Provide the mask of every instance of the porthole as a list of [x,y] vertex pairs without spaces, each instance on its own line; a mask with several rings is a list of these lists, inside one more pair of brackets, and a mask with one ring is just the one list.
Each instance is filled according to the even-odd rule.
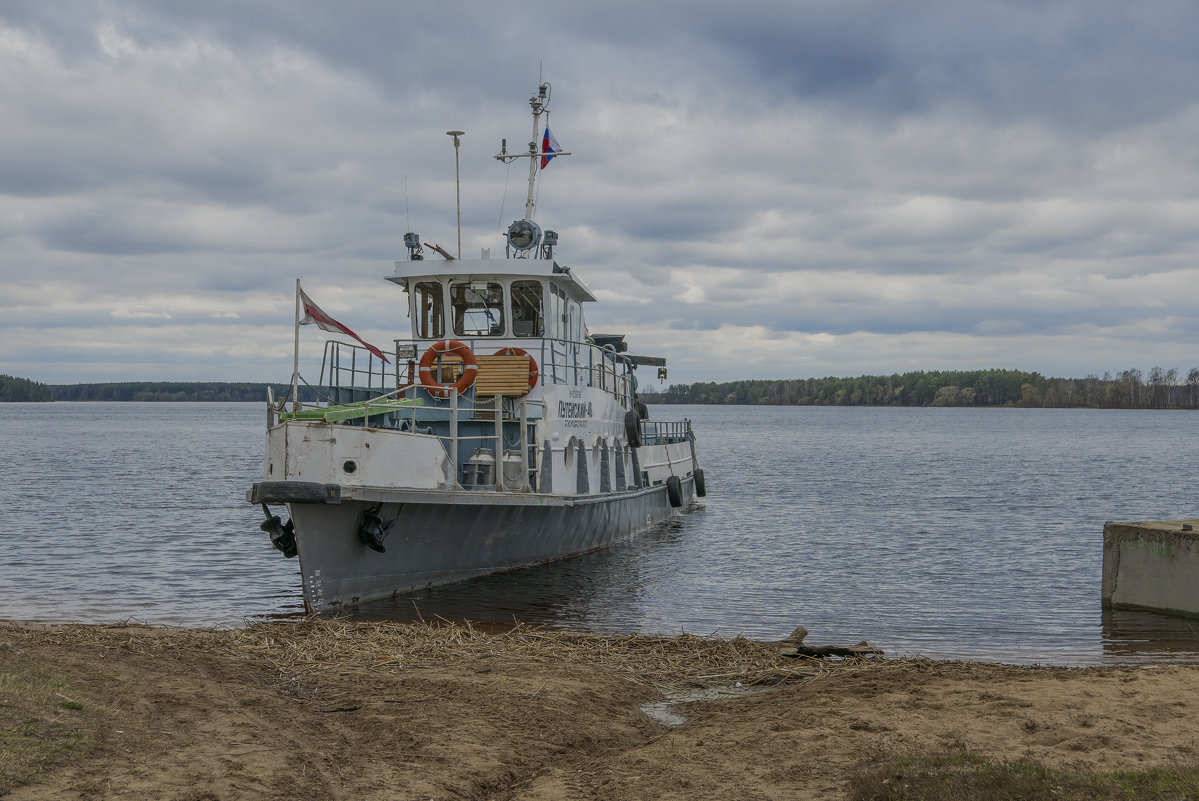
[[346,460],[343,465],[343,471],[347,474],[351,474],[355,473],[357,469],[357,463],[353,460]]

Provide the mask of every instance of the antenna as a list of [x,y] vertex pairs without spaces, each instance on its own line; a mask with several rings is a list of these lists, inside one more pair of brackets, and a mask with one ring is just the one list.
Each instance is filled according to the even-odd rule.
[[453,137],[453,144],[455,152],[456,191],[457,213],[457,257],[461,259],[461,214],[460,191],[459,162],[459,156],[460,136],[464,135],[464,131],[456,130],[446,131],[446,134]]
[[[552,94],[552,86],[547,82],[541,81],[538,86],[536,94],[529,99],[533,117],[532,138],[525,153],[514,154],[508,153],[506,140],[502,141],[501,152],[494,157],[507,165],[518,158],[529,158],[528,187],[524,219],[532,222],[536,193],[536,184],[539,162],[543,155],[539,146],[541,135],[540,116],[545,113],[548,121],[549,105]],[[567,151],[555,151],[553,157],[572,154]]]

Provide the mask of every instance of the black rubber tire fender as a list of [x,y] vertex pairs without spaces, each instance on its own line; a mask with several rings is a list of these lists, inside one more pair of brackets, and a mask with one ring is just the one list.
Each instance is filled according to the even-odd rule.
[[678,476],[671,475],[665,481],[669,503],[674,508],[678,508],[682,506],[682,496],[681,481]]
[[706,489],[705,478],[703,469],[696,469],[693,474],[696,497],[706,497]]
[[626,438],[630,447],[637,448],[641,447],[642,443],[641,439],[640,418],[636,410],[629,410],[626,414],[624,419]]

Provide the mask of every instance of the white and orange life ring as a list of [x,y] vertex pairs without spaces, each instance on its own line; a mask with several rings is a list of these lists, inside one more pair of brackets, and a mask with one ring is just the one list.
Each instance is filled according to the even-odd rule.
[[519,347],[506,347],[496,351],[496,355],[501,356],[524,356],[528,357],[530,366],[528,383],[531,390],[536,387],[539,376],[539,370],[535,358]]
[[[448,398],[450,386],[460,395],[475,382],[477,374],[477,360],[469,346],[457,340],[440,340],[426,349],[419,362],[419,382],[433,397]],[[438,356],[443,354],[454,354],[463,360],[463,371],[461,377],[452,385],[442,384],[433,377],[432,367]]]

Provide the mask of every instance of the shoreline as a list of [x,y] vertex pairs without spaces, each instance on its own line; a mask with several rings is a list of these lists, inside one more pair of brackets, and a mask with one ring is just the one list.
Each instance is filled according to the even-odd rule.
[[[1199,758],[1199,665],[1054,667],[886,658],[818,660],[783,657],[776,645],[743,639],[579,634],[518,625],[505,633],[439,621],[411,624],[314,621],[252,624],[242,629],[177,629],[128,624],[95,625],[0,622],[0,766],[0,795],[6,799],[151,797],[188,799],[235,798],[730,798],[771,799],[849,797],[855,781],[872,768],[911,755],[961,753],[1001,762],[1030,759],[1056,770],[1104,771],[1196,763]],[[686,722],[671,726],[645,713],[642,706],[664,703]]]
[[[1199,618],[1183,617],[1145,609],[1105,609],[1100,651],[1090,653],[1062,650],[1052,654],[1030,655],[944,651],[907,650],[884,642],[882,657],[892,661],[923,661],[976,664],[981,666],[1080,669],[1172,665],[1199,666]],[[307,615],[303,612],[275,613],[224,621],[205,619],[171,621],[147,620],[132,616],[82,621],[65,618],[24,618],[0,617],[0,627],[114,628],[121,627],[187,632],[233,632],[261,626],[297,626],[329,624],[419,626],[431,624],[461,626],[492,634],[502,634],[514,628],[584,638],[621,639],[629,632],[584,628],[555,620],[475,619],[440,614],[438,610],[416,610],[408,615]],[[683,630],[675,634],[648,633],[637,636],[668,640],[681,636],[705,640],[744,640],[769,644],[783,641],[760,639],[753,634],[716,632],[699,635]]]

